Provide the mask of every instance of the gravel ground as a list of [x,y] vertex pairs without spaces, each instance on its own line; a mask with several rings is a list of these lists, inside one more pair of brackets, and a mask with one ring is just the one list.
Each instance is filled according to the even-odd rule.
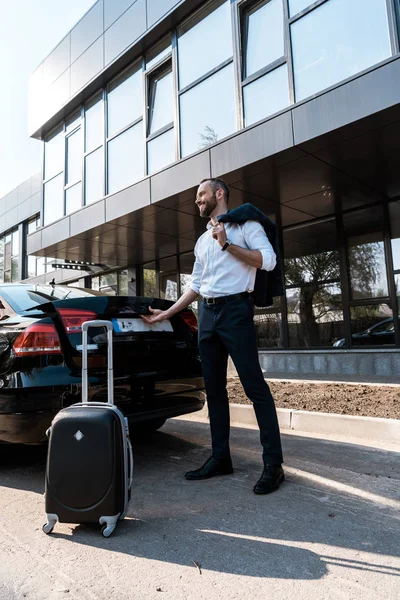
[[[334,383],[317,382],[279,381],[268,381],[277,407],[351,415],[400,419],[400,386]],[[232,378],[228,380],[229,402],[244,404],[250,403],[244,393],[238,378]]]

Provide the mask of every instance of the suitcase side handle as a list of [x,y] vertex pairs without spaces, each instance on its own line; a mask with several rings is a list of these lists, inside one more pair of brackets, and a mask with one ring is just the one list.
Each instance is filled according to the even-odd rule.
[[87,364],[88,342],[88,329],[91,327],[102,328],[106,328],[107,332],[107,376],[108,398],[107,403],[114,405],[113,372],[113,326],[110,321],[100,320],[93,320],[91,321],[87,321],[82,324],[82,403],[88,403],[88,375]]

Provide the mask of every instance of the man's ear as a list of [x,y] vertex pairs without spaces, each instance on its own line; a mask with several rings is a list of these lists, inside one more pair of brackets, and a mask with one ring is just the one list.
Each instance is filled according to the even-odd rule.
[[216,197],[218,201],[219,201],[223,200],[224,196],[223,190],[220,188],[218,189],[217,189],[216,193]]

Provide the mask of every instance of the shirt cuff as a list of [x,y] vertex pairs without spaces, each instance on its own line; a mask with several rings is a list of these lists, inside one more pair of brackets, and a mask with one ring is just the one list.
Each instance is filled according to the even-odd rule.
[[193,291],[198,295],[200,295],[200,287],[193,283],[191,283],[189,287]]
[[262,255],[262,265],[261,269],[267,271],[272,271],[275,267],[277,262],[276,260],[276,256],[275,252],[267,250],[268,249],[260,249],[260,251]]

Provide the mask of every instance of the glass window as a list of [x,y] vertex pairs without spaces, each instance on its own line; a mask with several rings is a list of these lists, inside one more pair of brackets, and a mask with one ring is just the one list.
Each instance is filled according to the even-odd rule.
[[11,281],[14,282],[19,280],[19,260],[18,256],[14,256],[16,257],[12,257],[11,270]]
[[393,313],[388,304],[383,303],[378,305],[369,305],[350,307],[351,331],[352,346],[379,346],[391,345],[395,344]]
[[27,262],[28,277],[35,277],[37,273],[36,272],[36,257],[31,255],[28,255],[28,264]]
[[351,291],[352,299],[383,297],[388,296],[388,288],[385,261],[385,254],[383,241],[379,241],[379,233],[372,236],[360,236],[349,238],[348,243],[348,250],[350,277]]
[[388,296],[388,288],[384,246],[383,241],[384,221],[382,205],[377,205],[345,214],[343,218],[348,245],[348,254],[351,296],[353,300]]
[[103,103],[101,98],[98,97],[88,104],[85,111],[85,151],[88,152],[98,147],[103,144],[104,133],[103,112]]
[[332,346],[339,339],[344,337],[344,329],[340,280],[339,256],[337,250],[337,235],[335,221],[304,226],[302,228],[284,231],[284,251],[285,255],[284,266],[288,315],[288,323],[289,343],[290,347],[309,347]]
[[288,79],[287,65],[283,65],[253,82],[245,86],[243,90],[244,100],[245,126],[247,126],[260,120],[286,107],[290,104]]
[[231,64],[180,96],[181,136],[181,154],[185,156],[205,147],[230,134],[236,129],[235,96],[233,67]]
[[38,216],[32,220],[29,221],[27,225],[27,233],[28,235],[36,231],[39,226],[40,228],[40,217]]
[[81,130],[79,129],[67,138],[67,163],[66,184],[74,183],[75,182],[81,180],[82,174],[82,147]]
[[296,97],[297,101],[312,95],[389,57],[391,52],[386,4],[386,0],[351,0],[330,0],[291,25],[292,47]]
[[178,42],[178,53],[179,87],[182,89],[231,57],[233,53],[232,40],[230,2],[228,0],[205,17],[200,13],[194,26],[192,21],[183,27]]
[[112,136],[137,119],[142,116],[143,107],[142,92],[142,71],[136,67],[136,71],[124,76],[124,79],[114,83],[109,87],[107,107],[108,109],[108,137]]
[[175,160],[175,147],[174,128],[160,135],[149,142],[147,146],[148,156],[148,173],[151,174],[174,162]]
[[12,246],[11,248],[12,256],[16,256],[19,255],[19,232],[18,230],[14,230],[12,233]]
[[36,273],[37,275],[41,275],[45,274],[45,258],[43,257],[37,257],[36,269]]
[[256,10],[247,14],[247,29],[245,61],[245,67],[246,77],[258,71],[267,65],[284,56],[284,32],[283,9],[282,0],[271,0]]
[[46,225],[61,218],[64,214],[64,188],[63,175],[61,174],[51,180],[44,185],[44,225]]
[[81,124],[81,119],[80,110],[75,113],[66,119],[66,133],[68,133],[72,131]]
[[290,288],[286,290],[288,317],[289,343],[291,347],[308,347],[331,346],[339,339],[344,337],[341,289],[339,284],[325,284],[314,282],[297,288]]
[[307,7],[312,4],[314,0],[289,0],[289,5],[290,15],[291,17],[297,14]]
[[280,312],[268,312],[255,308],[254,321],[256,330],[257,342],[257,346],[260,348],[274,348],[283,346],[282,333],[282,318]]
[[143,130],[142,121],[140,123],[121,134],[108,143],[108,193],[112,193],[130,185],[144,176],[144,149]]
[[105,275],[100,276],[99,290],[107,295],[113,296],[118,294],[118,276],[116,272],[112,272],[114,273],[109,273]]
[[178,299],[177,268],[177,262],[176,257],[172,257],[160,260],[159,267],[159,276],[160,298],[175,301]]
[[118,273],[118,295],[122,296],[126,296],[129,295],[128,292],[128,272],[127,270],[123,270]]
[[64,170],[64,134],[62,128],[59,128],[53,135],[46,140],[45,145],[45,172],[44,174],[46,180],[61,172]]
[[71,187],[66,190],[66,213],[67,215],[81,208],[82,204],[82,187],[80,181],[79,183]]
[[150,69],[160,61],[171,53],[172,49],[170,38],[168,37],[163,40],[158,44],[151,50],[150,50],[146,56],[146,69]]
[[104,196],[104,157],[103,146],[85,157],[85,204],[87,205],[98,200]]
[[160,73],[151,78],[149,88],[149,136],[163,127],[173,122],[174,118],[173,95],[173,83],[172,72],[170,69]]
[[148,297],[157,297],[157,285],[156,270],[156,266],[154,262],[152,263],[148,263],[143,266],[143,296]]

